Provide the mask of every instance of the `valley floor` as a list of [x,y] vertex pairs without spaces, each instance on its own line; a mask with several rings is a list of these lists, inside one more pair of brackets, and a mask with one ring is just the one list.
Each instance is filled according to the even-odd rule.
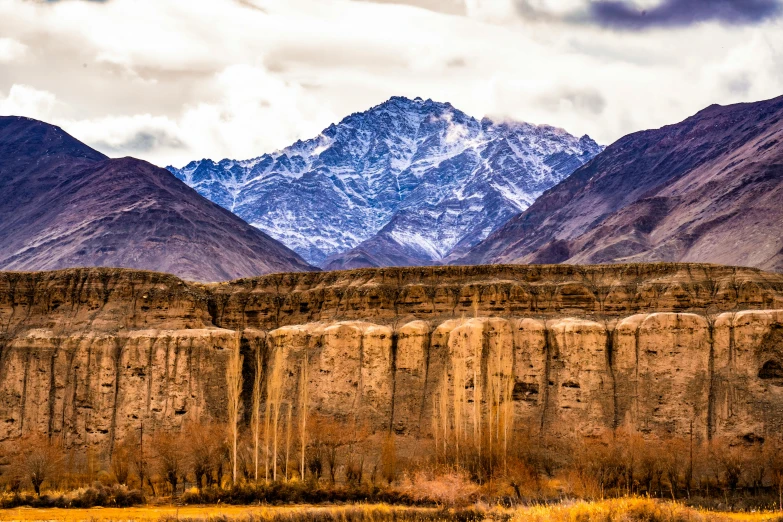
[[678,503],[640,498],[624,498],[595,502],[578,501],[557,505],[542,505],[509,509],[480,506],[455,510],[431,508],[392,506],[384,504],[364,504],[329,506],[296,505],[284,506],[229,506],[225,505],[197,506],[152,505],[132,508],[48,509],[38,508],[19,508],[0,510],[0,520],[84,522],[141,520],[146,521],[287,522],[433,522],[441,521],[476,522],[485,520],[495,522],[611,522],[615,521],[638,522],[783,522],[783,512],[731,513],[693,509]]

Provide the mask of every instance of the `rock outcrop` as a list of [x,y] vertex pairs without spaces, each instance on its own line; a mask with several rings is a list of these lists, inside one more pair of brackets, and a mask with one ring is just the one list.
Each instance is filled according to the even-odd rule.
[[190,420],[226,420],[226,362],[233,349],[244,353],[243,423],[249,423],[255,361],[260,359],[264,409],[272,401],[297,424],[303,412],[313,419],[326,419],[370,436],[395,432],[402,447],[437,447],[447,441],[469,445],[487,437],[502,445],[519,433],[563,437],[571,434],[594,435],[613,428],[658,435],[694,433],[697,438],[738,437],[753,440],[783,430],[783,276],[754,270],[704,265],[623,265],[594,267],[556,266],[443,267],[420,269],[384,269],[312,274],[288,274],[212,285],[190,284],[170,275],[115,269],[79,269],[42,273],[1,273],[0,283],[0,441],[11,442],[32,431],[62,438],[67,446],[92,447],[105,453],[144,424],[146,430],[177,429]]

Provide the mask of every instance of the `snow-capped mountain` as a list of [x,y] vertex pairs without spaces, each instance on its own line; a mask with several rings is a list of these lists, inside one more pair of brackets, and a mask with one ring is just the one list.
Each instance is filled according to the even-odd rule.
[[432,264],[471,248],[515,214],[525,210],[535,199],[603,149],[587,136],[578,139],[561,129],[524,123],[477,120],[447,104],[428,100],[395,97],[365,112],[352,114],[314,138],[250,160],[193,161],[181,169],[167,167],[172,173],[202,194],[293,249],[311,263],[330,268],[409,264]]

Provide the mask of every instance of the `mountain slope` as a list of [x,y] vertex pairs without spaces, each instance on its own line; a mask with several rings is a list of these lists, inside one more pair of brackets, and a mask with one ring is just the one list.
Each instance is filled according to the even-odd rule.
[[110,159],[80,142],[55,126],[22,117],[0,117],[0,191],[4,196],[0,202],[0,267],[4,270],[45,270],[76,266],[116,266],[169,272],[188,279],[211,281],[276,272],[313,269],[293,252],[222,208],[204,199],[165,170],[133,158]]
[[251,160],[194,161],[181,169],[168,167],[171,172],[204,195],[299,252],[307,261],[332,269],[365,266],[436,263],[452,253],[466,251],[515,214],[529,206],[541,192],[558,182],[602,150],[589,136],[578,139],[558,128],[474,119],[447,103],[395,97],[367,111],[354,114],[331,126],[315,138]]
[[607,263],[637,261],[694,261],[751,266],[772,270],[783,270],[783,164],[783,96],[767,101],[727,106],[713,105],[678,124],[632,134],[617,141],[567,179],[541,196],[530,208],[510,220],[467,254],[452,261],[462,263]]

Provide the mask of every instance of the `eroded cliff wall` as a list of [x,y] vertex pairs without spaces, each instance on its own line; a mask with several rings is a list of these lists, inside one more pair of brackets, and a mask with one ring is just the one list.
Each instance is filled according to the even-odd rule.
[[0,440],[8,442],[33,431],[61,437],[67,446],[90,446],[106,453],[145,422],[145,430],[177,429],[190,420],[226,420],[226,362],[233,349],[244,354],[243,422],[249,422],[253,380],[259,359],[264,410],[272,397],[296,424],[304,412],[313,423],[323,419],[379,436],[393,431],[410,449],[491,439],[501,444],[520,433],[558,437],[574,433],[590,435],[614,428],[659,435],[691,433],[703,440],[719,436],[753,438],[783,431],[783,276],[751,270],[699,265],[632,265],[612,267],[485,267],[364,270],[340,273],[283,275],[207,286],[187,283],[171,276],[137,271],[92,269],[30,274],[0,273]]

